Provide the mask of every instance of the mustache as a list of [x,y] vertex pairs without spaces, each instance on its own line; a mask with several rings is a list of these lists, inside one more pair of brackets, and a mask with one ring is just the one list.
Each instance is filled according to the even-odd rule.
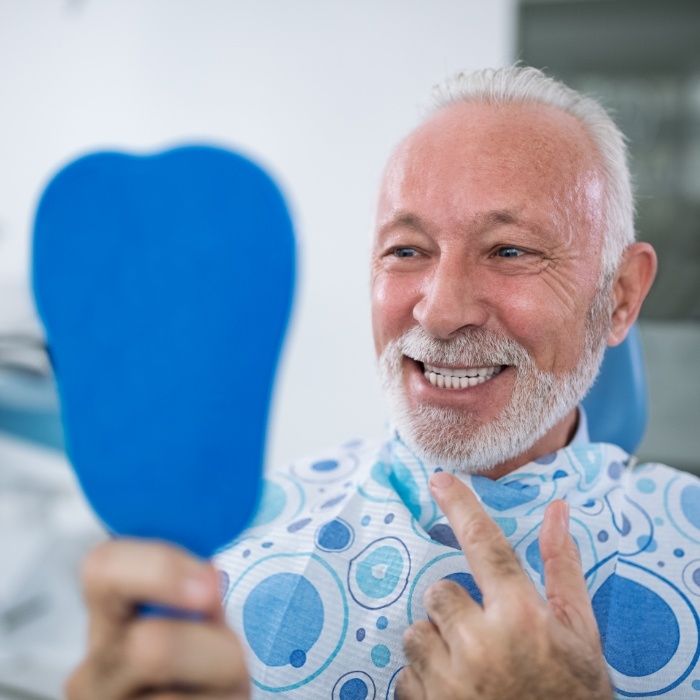
[[441,339],[430,336],[421,326],[414,326],[401,336],[389,343],[382,354],[382,358],[388,360],[391,355],[393,362],[399,362],[402,355],[422,363],[471,367],[501,365],[533,366],[534,362],[525,348],[511,338],[479,328],[461,330],[451,339]]

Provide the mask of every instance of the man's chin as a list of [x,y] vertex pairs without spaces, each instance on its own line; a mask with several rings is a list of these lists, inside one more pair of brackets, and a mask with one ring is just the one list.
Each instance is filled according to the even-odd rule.
[[399,436],[417,457],[433,465],[467,474],[483,473],[522,454],[534,444],[539,436],[531,434],[526,436],[519,434],[514,436],[512,431],[504,435],[497,426],[479,424],[452,410],[432,407],[423,407],[406,415],[396,416],[395,423]]
[[[404,345],[421,342],[427,346],[412,349],[413,356],[436,357],[447,349],[443,345],[434,349],[430,343],[435,339],[423,338],[418,326],[405,334],[419,335],[418,339],[404,337],[387,345],[380,358],[380,372],[394,423],[403,441],[422,459],[436,466],[464,473],[481,473],[507,463],[512,465],[531,453],[536,443],[575,408],[595,379],[604,352],[606,333],[602,333],[603,325],[594,319],[589,322],[583,356],[577,366],[567,374],[559,376],[538,369],[527,353],[518,346],[509,346],[506,353],[495,347],[481,351],[503,364],[519,367],[507,400],[498,393],[500,409],[484,401],[467,403],[458,401],[459,406],[450,406],[451,400],[442,405],[428,404],[410,405],[420,397],[405,381],[402,359],[407,351]],[[479,335],[480,347],[493,341],[490,335],[483,333]],[[596,308],[605,306],[607,295],[600,293]],[[466,366],[473,364],[468,358],[460,362]]]

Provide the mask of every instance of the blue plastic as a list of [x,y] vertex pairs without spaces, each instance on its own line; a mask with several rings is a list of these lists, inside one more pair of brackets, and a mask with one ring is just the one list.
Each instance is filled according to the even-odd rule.
[[648,399],[644,360],[638,328],[635,324],[630,330],[627,337],[620,345],[606,349],[599,377],[590,391],[583,401],[587,416],[590,437],[593,442],[606,442],[619,445],[629,453],[634,455],[642,440],[646,430],[648,418]]
[[250,520],[258,500],[270,398],[279,354],[289,317],[294,284],[295,246],[289,214],[278,188],[263,170],[238,154],[207,146],[189,146],[146,157],[102,152],[79,159],[59,172],[46,188],[37,211],[34,234],[33,268],[35,299],[44,324],[60,397],[67,450],[86,495],[112,533],[173,541],[201,556],[209,556],[237,535]]

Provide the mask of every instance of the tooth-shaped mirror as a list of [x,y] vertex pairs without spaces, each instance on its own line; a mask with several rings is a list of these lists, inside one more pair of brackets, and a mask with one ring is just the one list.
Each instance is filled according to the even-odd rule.
[[148,156],[104,152],[83,157],[64,168],[49,183],[39,203],[34,229],[33,280],[38,311],[44,323],[59,393],[68,454],[88,499],[109,530],[116,534],[165,539],[176,543],[207,557],[238,534],[252,516],[258,497],[270,398],[280,349],[289,317],[294,283],[295,246],[289,214],[278,188],[261,168],[235,153],[207,146],[188,146]]

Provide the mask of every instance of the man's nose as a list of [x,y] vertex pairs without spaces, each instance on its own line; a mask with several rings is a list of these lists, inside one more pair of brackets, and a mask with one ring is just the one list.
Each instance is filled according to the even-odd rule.
[[489,314],[486,301],[483,297],[477,273],[462,262],[442,259],[435,267],[432,273],[425,281],[421,297],[413,310],[413,316],[430,335],[437,338],[448,339],[464,328],[482,326],[486,321]]

